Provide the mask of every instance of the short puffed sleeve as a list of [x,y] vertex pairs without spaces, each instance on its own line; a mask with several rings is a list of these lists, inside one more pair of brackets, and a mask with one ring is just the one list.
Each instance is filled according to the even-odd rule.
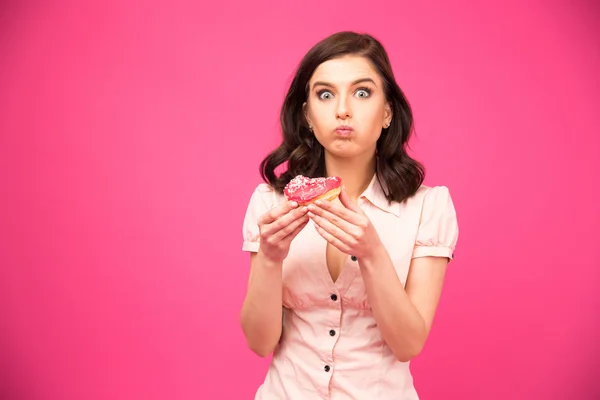
[[243,223],[243,242],[242,251],[258,252],[259,248],[259,244],[260,234],[258,225],[258,221],[261,216],[266,213],[274,207],[275,199],[275,193],[272,187],[264,183],[260,183],[256,188],[252,194],[246,211]]
[[453,202],[447,187],[443,186],[436,186],[429,189],[424,196],[420,222],[418,229],[415,246],[413,253],[412,258],[424,257],[428,256],[447,257],[451,260],[454,258],[454,252],[458,238],[458,228],[457,217]]

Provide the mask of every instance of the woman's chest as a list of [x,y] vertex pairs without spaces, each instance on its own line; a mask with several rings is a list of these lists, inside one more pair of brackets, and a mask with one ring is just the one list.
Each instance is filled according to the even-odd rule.
[[[332,294],[348,306],[364,309],[370,309],[358,260],[350,254],[343,253],[328,243],[318,232],[313,223],[309,222],[293,241],[283,267],[283,302],[287,308],[305,308],[330,305]],[[405,284],[416,236],[415,222],[407,218],[400,218],[382,211],[376,212],[365,210],[391,260],[401,282]]]

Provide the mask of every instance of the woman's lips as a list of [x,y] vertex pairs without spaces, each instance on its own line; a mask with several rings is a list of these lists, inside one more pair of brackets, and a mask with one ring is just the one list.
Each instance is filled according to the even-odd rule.
[[348,136],[352,134],[353,130],[353,128],[349,126],[345,125],[343,126],[337,127],[335,131],[338,135],[343,136]]

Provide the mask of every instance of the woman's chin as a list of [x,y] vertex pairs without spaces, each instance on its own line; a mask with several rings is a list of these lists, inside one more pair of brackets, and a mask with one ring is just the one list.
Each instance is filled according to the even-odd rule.
[[360,156],[360,152],[355,148],[348,146],[332,146],[332,148],[326,149],[326,153],[329,153],[329,156],[336,158],[344,159],[348,159],[355,158]]

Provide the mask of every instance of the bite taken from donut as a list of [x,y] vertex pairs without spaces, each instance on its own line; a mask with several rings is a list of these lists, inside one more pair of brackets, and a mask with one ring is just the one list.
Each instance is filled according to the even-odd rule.
[[289,201],[295,201],[301,206],[310,204],[318,200],[324,200],[331,201],[337,198],[340,194],[342,185],[341,178],[336,176],[326,177],[311,178],[300,175],[298,175],[287,184],[284,189],[284,194]]

